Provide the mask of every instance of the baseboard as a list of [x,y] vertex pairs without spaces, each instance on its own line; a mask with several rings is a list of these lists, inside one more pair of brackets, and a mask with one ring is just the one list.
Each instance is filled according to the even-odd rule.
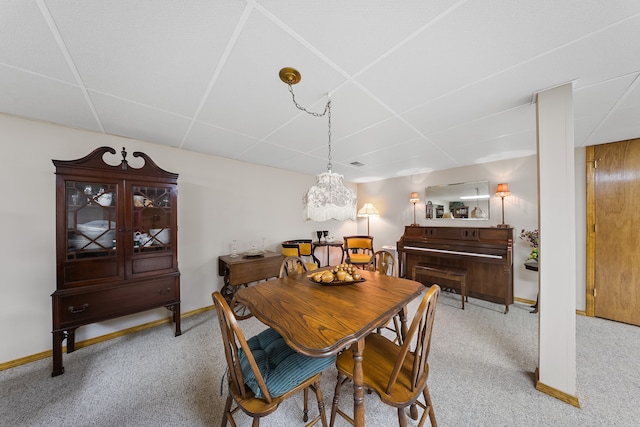
[[[514,302],[520,303],[533,306],[536,302],[534,301],[522,298],[514,297]],[[585,310],[577,310],[576,308],[576,314],[586,316],[587,314]]]
[[[144,330],[163,324],[168,323],[172,321],[172,316],[150,322],[97,337],[81,341],[76,343],[76,350],[85,347]],[[52,350],[48,350],[43,352],[27,356],[11,361],[0,363],[0,371],[12,368],[50,357],[52,357]],[[214,309],[213,305],[180,314],[182,319]],[[66,353],[66,346],[63,346],[62,351]]]
[[533,305],[536,303],[535,301],[522,298],[514,297],[514,301],[520,303],[528,305]]
[[537,390],[562,401],[578,408],[580,408],[579,400],[577,396],[570,395],[566,393],[544,384],[539,381],[539,373],[538,368],[536,368],[535,375],[535,386],[536,390]]

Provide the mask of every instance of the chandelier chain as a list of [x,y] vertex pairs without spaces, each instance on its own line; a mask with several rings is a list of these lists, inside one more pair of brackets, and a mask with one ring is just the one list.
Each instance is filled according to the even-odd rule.
[[298,109],[316,117],[322,117],[326,115],[329,109],[329,107],[330,101],[329,100],[325,106],[324,111],[321,113],[309,111],[304,107],[298,104],[295,98],[295,95],[293,91],[292,86],[291,84],[288,84],[289,92],[291,93],[294,104]]
[[315,117],[324,117],[326,114],[328,117],[328,162],[327,169],[330,174],[332,171],[331,140],[331,100],[329,99],[326,104],[323,112],[321,113],[309,111],[304,107],[297,103],[293,89],[291,84],[288,82],[288,87],[292,97],[293,102],[297,109],[302,111]]
[[328,162],[327,169],[330,174],[332,171],[332,165],[331,146],[332,142],[331,137],[331,108],[330,106],[331,102],[330,99],[327,103],[328,117]]

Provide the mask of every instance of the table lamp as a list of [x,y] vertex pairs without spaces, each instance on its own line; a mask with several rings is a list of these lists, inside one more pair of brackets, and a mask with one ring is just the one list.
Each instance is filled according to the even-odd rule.
[[498,228],[507,228],[511,227],[509,225],[504,223],[504,198],[511,195],[511,194],[508,188],[508,184],[506,183],[499,183],[496,192],[496,196],[501,198],[502,208],[502,223],[497,225]]
[[369,229],[369,220],[371,216],[379,216],[379,213],[372,203],[365,203],[361,209],[357,212],[357,216],[360,217],[366,217],[367,219],[367,235],[370,236]]
[[419,225],[416,220],[416,205],[419,201],[419,197],[418,192],[412,192],[410,196],[410,203],[413,203],[414,219],[413,223],[410,225],[415,226],[419,226]]

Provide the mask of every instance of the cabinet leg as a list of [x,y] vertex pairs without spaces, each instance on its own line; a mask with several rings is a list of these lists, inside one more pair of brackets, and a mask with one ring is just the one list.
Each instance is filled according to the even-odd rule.
[[71,352],[75,351],[75,328],[67,331],[66,331],[65,335],[67,339],[67,353],[71,353]]
[[180,307],[180,303],[177,304],[173,306],[173,314],[175,326],[175,336],[179,336],[182,334],[181,329],[181,324]]
[[166,309],[171,311],[172,313],[172,320],[175,324],[175,335],[176,337],[182,335],[181,328],[180,303],[176,303],[176,304],[165,306]]
[[52,377],[60,375],[64,373],[64,369],[62,359],[62,342],[64,339],[64,335],[63,331],[52,332],[53,342],[52,352],[53,354],[53,364]]

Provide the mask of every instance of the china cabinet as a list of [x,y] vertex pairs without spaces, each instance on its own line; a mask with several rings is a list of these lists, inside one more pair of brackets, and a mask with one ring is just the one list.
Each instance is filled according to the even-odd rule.
[[180,335],[180,286],[177,256],[177,174],[160,169],[145,153],[134,152],[132,157],[144,159],[144,165],[136,169],[128,164],[124,147],[121,153],[122,159],[117,166],[106,162],[117,164],[116,149],[102,146],[79,160],[53,160],[56,170],[56,262],[57,278],[56,291],[52,294],[53,376],[63,374],[62,345],[66,338],[67,353],[75,351],[75,330],[81,326],[164,306],[172,312],[172,319],[175,324],[175,336]]

